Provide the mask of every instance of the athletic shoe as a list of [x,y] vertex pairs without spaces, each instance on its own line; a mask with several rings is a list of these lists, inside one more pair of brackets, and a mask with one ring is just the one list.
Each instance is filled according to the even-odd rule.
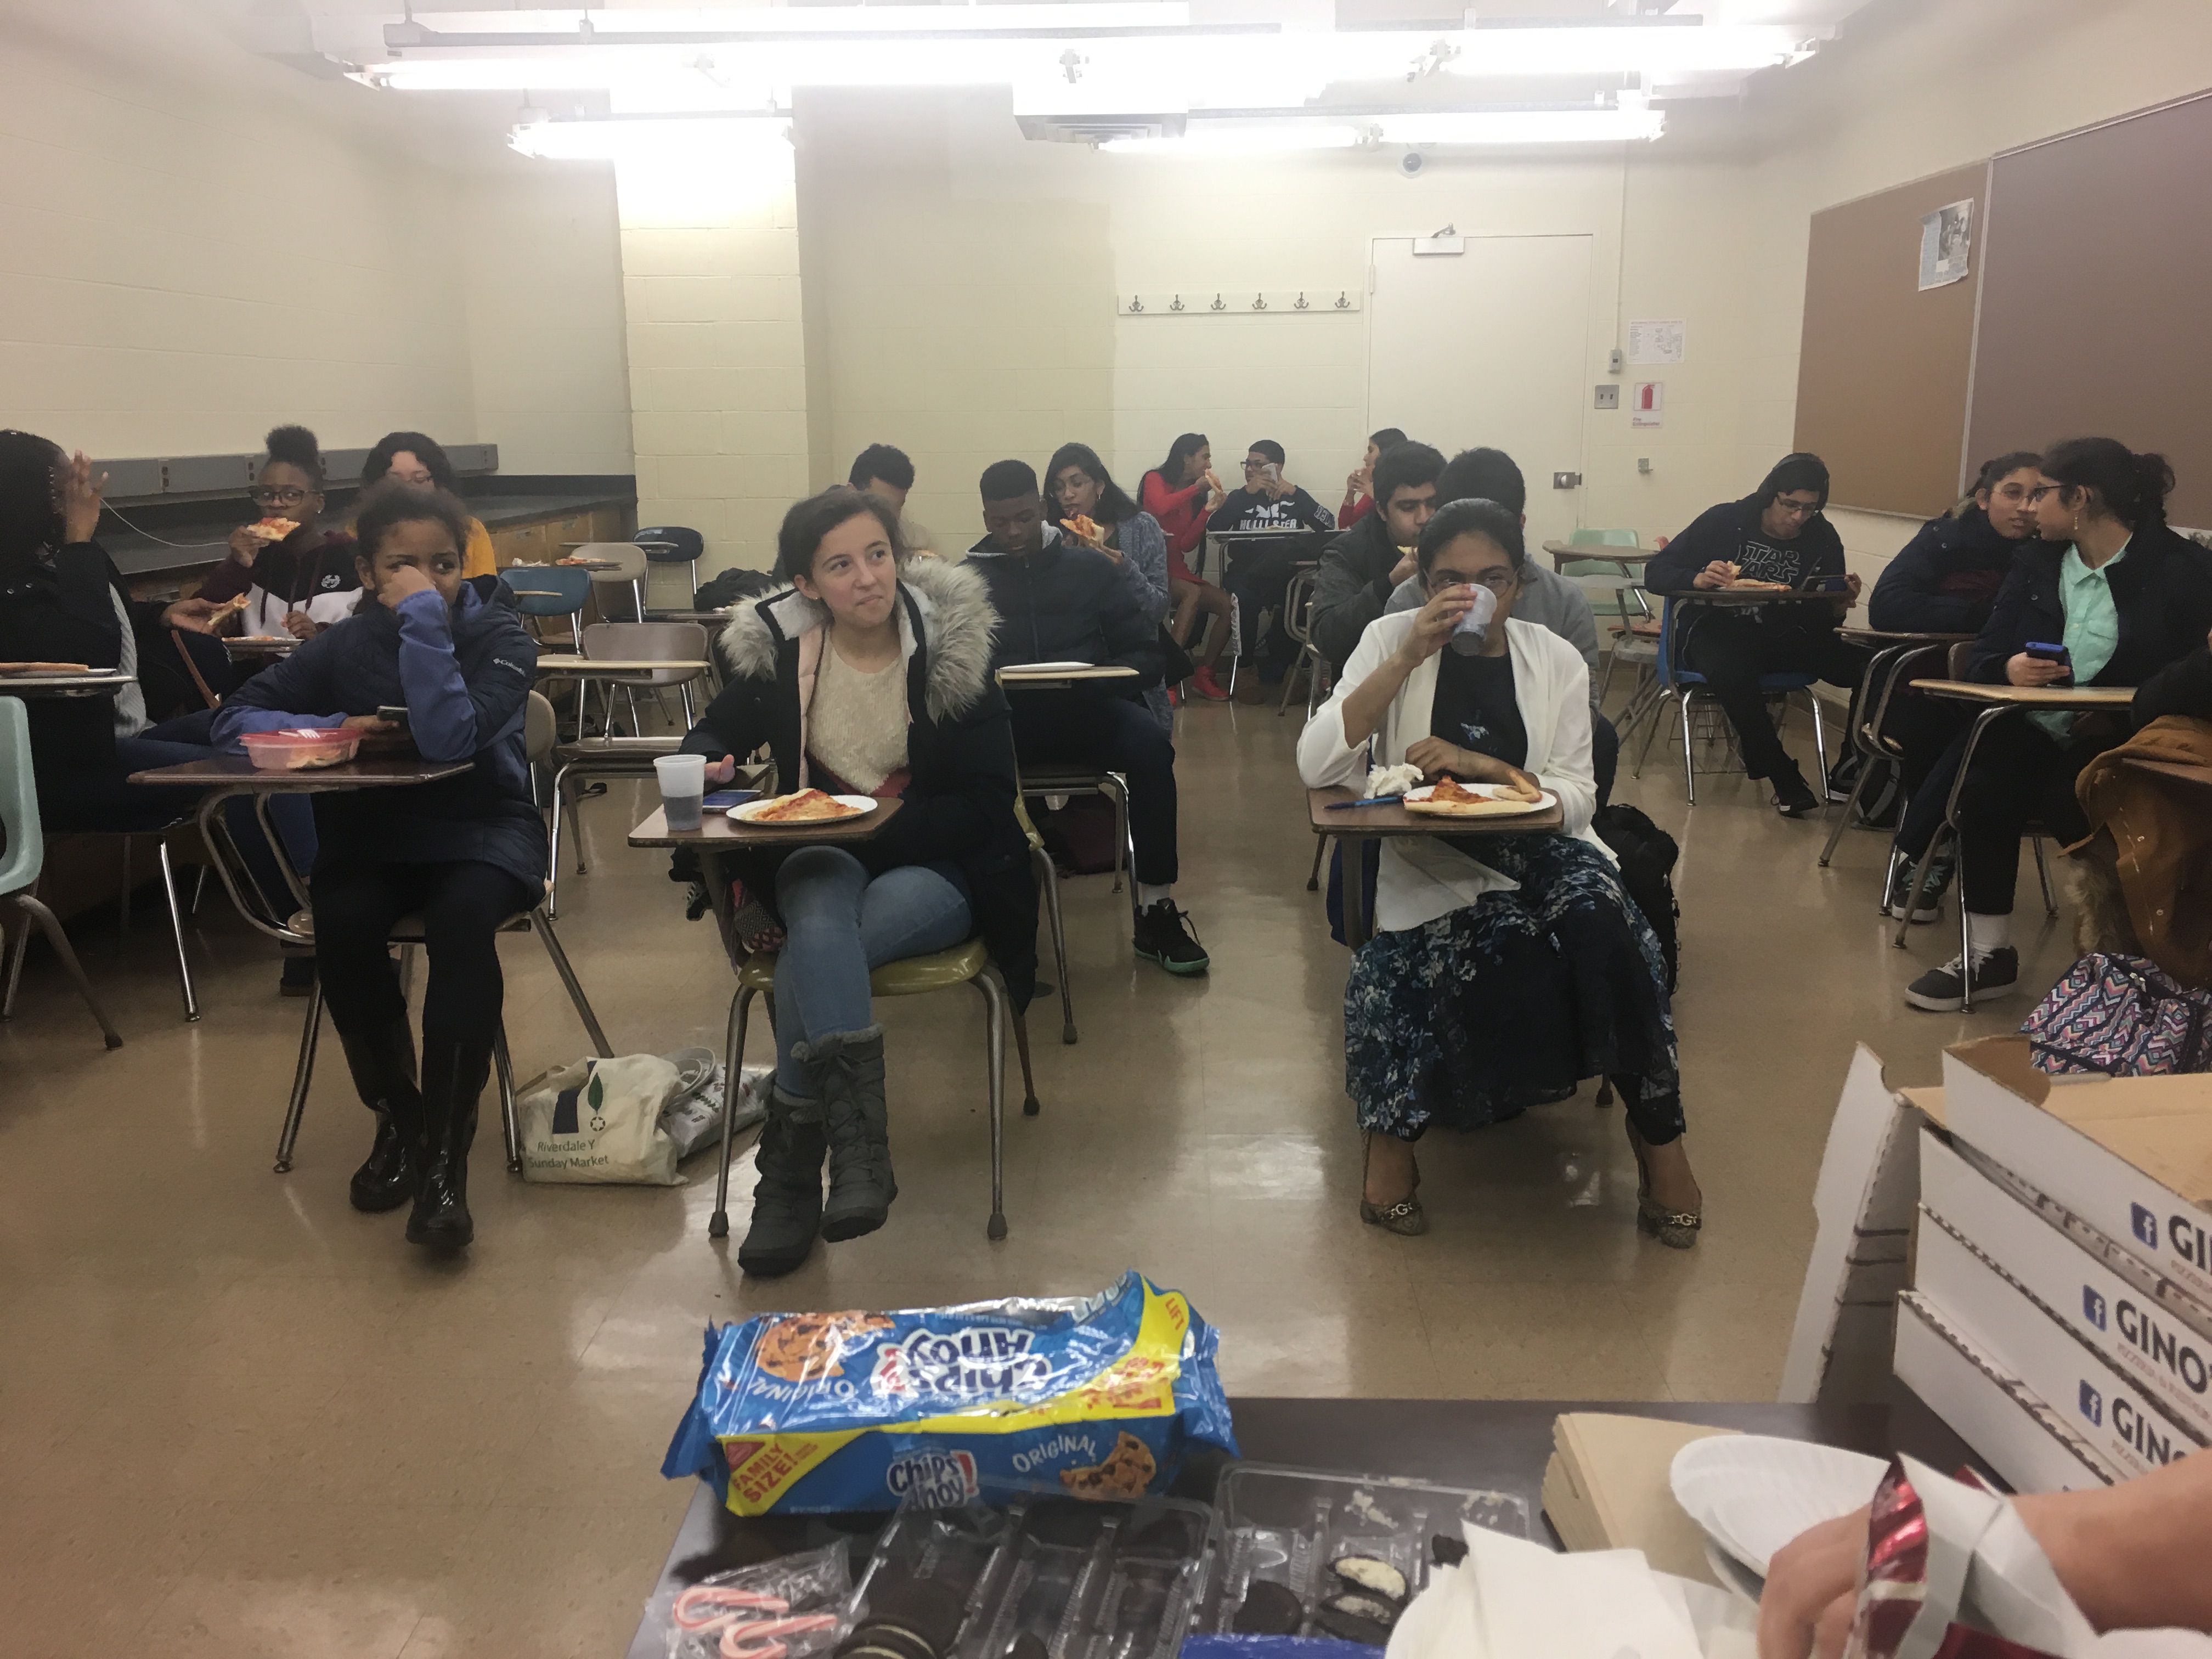
[[1228,701],[1230,694],[1218,684],[1211,667],[1200,666],[1195,670],[1189,682],[1191,690],[1198,696],[1210,702]]
[[1784,817],[1799,819],[1820,809],[1820,802],[1808,786],[1794,760],[1785,760],[1781,768],[1770,775],[1767,781],[1774,790],[1776,809]]
[[[1966,988],[1962,959],[1956,957],[1942,968],[1931,969],[1912,982],[1905,994],[1905,1000],[1911,1006],[1930,1012],[1957,1012],[1963,1006]],[[1976,957],[1972,972],[1972,989],[1977,1000],[2008,994],[2017,989],[2018,962],[2016,951],[2008,945]]]
[[[1955,861],[1949,845],[1931,861],[1917,907],[1910,918],[1914,924],[1934,923],[1942,918],[1941,900],[1955,871]],[[1893,919],[1903,918],[1915,875],[1915,861],[1901,851],[1893,853],[1883,897],[1882,914]]]
[[1163,899],[1137,913],[1133,945],[1136,956],[1156,962],[1172,975],[1186,975],[1206,973],[1210,958],[1188,927],[1188,914],[1176,908],[1171,900]]

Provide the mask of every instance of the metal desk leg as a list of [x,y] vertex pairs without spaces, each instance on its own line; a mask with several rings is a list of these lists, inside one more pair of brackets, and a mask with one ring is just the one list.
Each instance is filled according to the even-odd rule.
[[742,1060],[750,1003],[756,993],[750,988],[741,986],[733,996],[728,1018],[724,1110],[715,1205],[709,1221],[709,1238],[723,1238],[728,1235],[727,1197],[733,1135],[733,1121],[740,1087]]
[[991,972],[988,970],[973,980],[987,1005],[987,1057],[991,1161],[992,1210],[987,1224],[987,1237],[994,1242],[1006,1238],[1007,1231],[1003,1202],[1004,1091],[1004,1045],[1007,1001]]
[[198,1022],[200,1018],[184,939],[182,915],[169,844],[166,834],[156,844],[176,957],[186,1022]]
[[293,1154],[313,1074],[324,1002],[321,976],[318,975],[310,991],[293,1088],[281,1134],[273,1170],[279,1174],[289,1172],[293,1167]]

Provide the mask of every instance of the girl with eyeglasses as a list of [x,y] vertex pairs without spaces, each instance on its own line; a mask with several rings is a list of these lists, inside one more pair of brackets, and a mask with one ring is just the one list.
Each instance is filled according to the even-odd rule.
[[[228,556],[204,579],[198,597],[222,602],[244,593],[249,600],[235,630],[244,636],[290,636],[305,641],[352,614],[362,598],[353,536],[343,531],[325,531],[317,521],[325,507],[325,466],[315,434],[301,425],[275,427],[264,439],[267,458],[249,495],[264,518],[255,526],[242,526],[230,534]],[[264,529],[271,520],[289,521],[295,528],[273,539]]]
[[[1361,1219],[1401,1235],[1425,1232],[1413,1144],[1431,1127],[1470,1130],[1572,1095],[1582,1078],[1608,1077],[1624,1100],[1629,1139],[1641,1174],[1638,1224],[1674,1249],[1690,1248],[1701,1224],[1701,1196],[1684,1150],[1679,1068],[1663,963],[1656,936],[1620,881],[1616,860],[1589,827],[1595,805],[1587,665],[1575,647],[1550,629],[1513,617],[1527,556],[1517,515],[1491,501],[1457,501],[1438,511],[1422,532],[1416,555],[1428,599],[1419,611],[1386,614],[1368,627],[1330,698],[1299,739],[1299,771],[1307,787],[1364,787],[1371,766],[1412,763],[1428,778],[1534,787],[1556,797],[1565,823],[1558,832],[1394,837],[1382,842],[1374,914],[1378,933],[1358,949],[1346,995],[1346,1075],[1367,1149]],[[1460,632],[1480,588],[1495,609],[1478,635]]]
[[[2039,538],[2018,555],[1970,654],[1966,678],[2016,686],[2136,687],[2136,708],[2155,707],[2173,677],[2185,674],[2212,626],[2212,554],[2166,524],[2166,501],[2175,478],[2162,456],[2135,453],[2109,437],[2064,441],[2041,458],[2033,498]],[[1977,1001],[2016,990],[2020,963],[2008,938],[2022,837],[2033,823],[2062,847],[2075,847],[2090,834],[2075,784],[2089,761],[2127,738],[2134,724],[2128,710],[2045,710],[2006,716],[1984,729],[1960,790],[1958,857],[1966,938],[1961,955],[1917,978],[1905,994],[1908,1005],[1936,1012],[1960,1009],[1969,985]],[[1896,854],[1916,862],[1924,857],[1944,818],[1969,738],[1961,734],[1915,795],[1896,838]]]

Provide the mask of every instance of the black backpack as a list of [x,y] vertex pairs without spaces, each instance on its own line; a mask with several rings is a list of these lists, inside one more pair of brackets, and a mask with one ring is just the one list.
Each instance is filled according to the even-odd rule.
[[694,597],[693,608],[699,611],[720,610],[744,600],[763,598],[781,586],[771,572],[735,567],[721,572],[701,585]]
[[1619,860],[1622,885],[1646,918],[1660,944],[1669,993],[1675,989],[1679,954],[1678,928],[1679,908],[1671,884],[1671,872],[1679,859],[1679,844],[1642,811],[1632,805],[1616,803],[1600,809],[1594,816],[1591,827]]
[[1850,817],[1853,827],[1894,830],[1905,804],[1900,767],[1895,759],[1885,757],[1869,759],[1854,747],[1839,757],[1830,769],[1827,783],[1831,800],[1848,799],[1865,770],[1865,786],[1860,789]]

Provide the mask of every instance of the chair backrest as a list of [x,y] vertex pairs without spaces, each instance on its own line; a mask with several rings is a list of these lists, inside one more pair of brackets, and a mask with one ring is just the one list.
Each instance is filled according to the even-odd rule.
[[592,570],[587,573],[594,582],[625,585],[643,579],[648,562],[646,550],[631,542],[586,543],[573,550],[573,556],[605,562],[613,565],[614,568]]
[[640,529],[632,540],[646,551],[647,558],[653,562],[683,563],[694,562],[702,556],[704,550],[703,535],[694,528],[675,526],[662,526]]
[[1680,647],[1679,631],[1675,621],[1676,602],[1669,598],[1662,601],[1660,647],[1655,667],[1659,684],[1665,689],[1674,689],[1679,684],[1681,668],[1675,657]]
[[1893,753],[1903,753],[1902,740],[1892,740],[1884,730],[1899,692],[1914,678],[1934,678],[1945,668],[1949,652],[1940,645],[1928,645],[1908,652],[1891,661],[1879,688],[1865,688],[1877,691],[1872,712],[1862,714],[1862,722],[1875,738]]
[[1294,642],[1303,646],[1310,641],[1310,603],[1316,574],[1311,568],[1301,568],[1290,578],[1285,594],[1283,618],[1285,630]]
[[1632,529],[1595,529],[1584,528],[1571,531],[1568,539],[1571,544],[1588,544],[1636,547],[1640,545],[1638,531]]
[[1948,653],[1947,678],[1956,680],[1964,680],[1977,641],[1959,641],[1950,647]]
[[1638,589],[1638,578],[1626,564],[1618,561],[1598,559],[1567,559],[1562,562],[1559,573],[1575,584],[1587,597],[1594,614],[1600,617],[1649,616],[1649,608]]
[[525,565],[500,570],[501,579],[516,596],[522,614],[532,616],[568,616],[580,611],[591,596],[592,573],[577,568],[546,565]]
[[37,880],[43,866],[43,839],[25,706],[21,697],[0,696],[0,828],[5,833],[5,852],[0,852],[0,895],[28,888]]
[[526,714],[526,749],[527,760],[534,764],[549,757],[557,739],[557,719],[550,701],[533,690],[527,694]]
[[[582,629],[583,654],[587,658],[605,659],[707,661],[708,638],[705,626],[694,623],[654,622],[639,623],[595,623]],[[697,677],[703,670],[666,670],[641,674],[636,684],[676,686]]]

